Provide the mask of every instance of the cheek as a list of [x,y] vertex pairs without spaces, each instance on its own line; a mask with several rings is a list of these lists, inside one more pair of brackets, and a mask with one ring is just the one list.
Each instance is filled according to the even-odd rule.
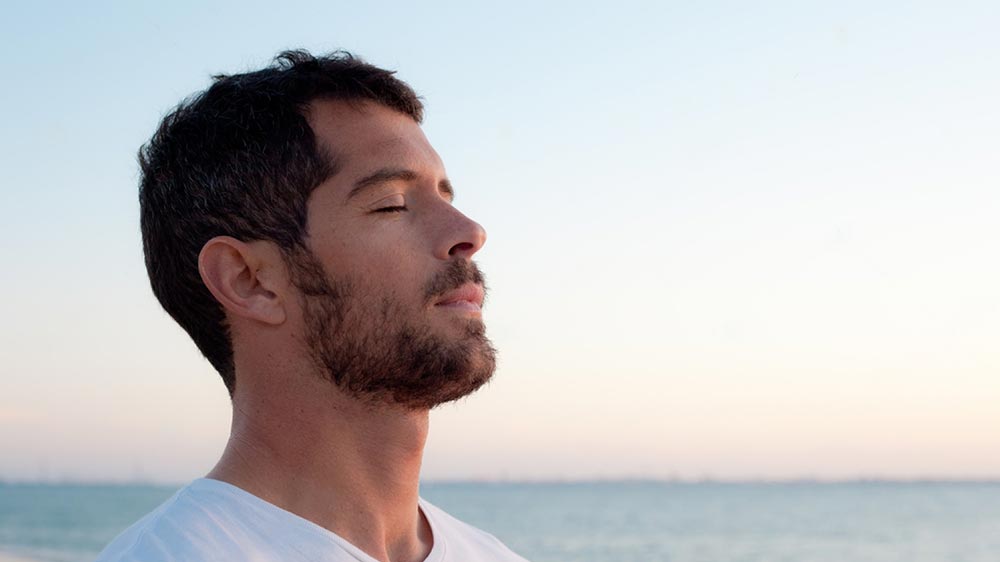
[[416,265],[413,252],[401,244],[391,245],[365,245],[352,255],[349,261],[354,264],[355,270],[368,280],[378,282],[384,279],[411,273]]
[[388,297],[398,302],[421,302],[424,297],[424,290],[431,274],[414,255],[403,248],[396,247],[392,248],[372,249],[368,252],[355,255],[349,261],[354,265],[348,274],[360,294],[376,300]]
[[324,260],[333,279],[350,279],[359,295],[386,296],[405,302],[423,298],[423,290],[435,273],[433,255],[421,246],[424,237],[414,225],[404,220],[381,223],[360,234],[361,228],[356,229],[353,236],[347,233],[348,228],[337,230],[325,246],[329,250]]

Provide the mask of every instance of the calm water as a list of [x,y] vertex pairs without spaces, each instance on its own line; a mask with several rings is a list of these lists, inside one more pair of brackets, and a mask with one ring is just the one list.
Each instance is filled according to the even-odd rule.
[[[622,562],[637,561],[706,562],[996,562],[1000,561],[1000,483],[700,484],[636,483],[565,484],[476,484],[424,484],[422,495],[458,517],[495,534],[516,551],[534,562]],[[0,550],[50,562],[88,562],[110,539],[176,491],[171,487],[14,485],[0,485]]]

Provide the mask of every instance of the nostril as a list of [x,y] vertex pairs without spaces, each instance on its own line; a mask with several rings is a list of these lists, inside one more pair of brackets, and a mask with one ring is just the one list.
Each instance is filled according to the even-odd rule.
[[454,245],[449,251],[449,256],[454,256],[460,253],[471,251],[474,247],[472,243],[464,242]]

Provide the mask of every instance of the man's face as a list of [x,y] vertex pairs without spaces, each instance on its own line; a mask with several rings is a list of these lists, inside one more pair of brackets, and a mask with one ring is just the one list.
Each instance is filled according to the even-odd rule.
[[486,336],[480,309],[484,294],[482,275],[471,259],[485,241],[484,229],[451,206],[452,192],[441,161],[418,126],[409,116],[372,103],[352,105],[329,100],[312,104],[309,119],[321,149],[329,152],[337,167],[336,173],[313,192],[308,203],[307,251],[290,255],[292,279],[300,292],[305,343],[321,371],[351,396],[376,404],[396,404],[415,409],[428,408],[469,394],[487,382],[495,369],[495,352]]

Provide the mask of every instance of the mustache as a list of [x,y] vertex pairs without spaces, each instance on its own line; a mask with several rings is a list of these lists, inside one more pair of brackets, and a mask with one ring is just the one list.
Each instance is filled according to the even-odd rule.
[[485,293],[487,290],[485,277],[475,262],[461,260],[450,262],[445,269],[430,280],[425,289],[425,293],[428,301],[440,296],[446,292],[458,288],[467,283],[474,283],[482,286]]

